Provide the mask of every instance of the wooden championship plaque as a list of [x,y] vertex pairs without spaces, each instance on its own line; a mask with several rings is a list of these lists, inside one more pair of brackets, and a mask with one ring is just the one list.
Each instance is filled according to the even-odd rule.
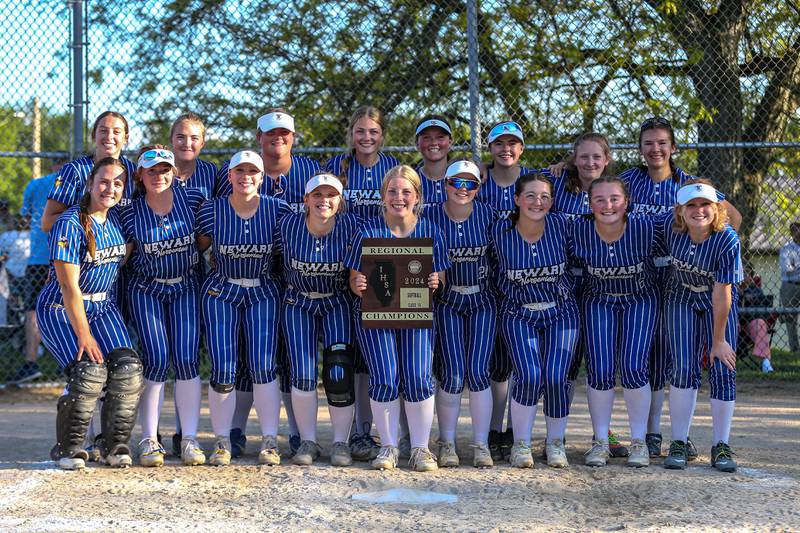
[[363,238],[362,243],[362,251],[361,264],[362,272],[367,278],[367,288],[362,298],[361,309],[362,327],[369,329],[384,329],[433,328],[432,292],[428,287],[428,276],[433,272],[433,240],[429,238]]

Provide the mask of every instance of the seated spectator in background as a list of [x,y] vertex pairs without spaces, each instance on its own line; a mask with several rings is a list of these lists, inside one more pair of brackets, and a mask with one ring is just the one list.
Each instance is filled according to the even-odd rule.
[[[771,364],[771,354],[769,325],[767,321],[771,314],[767,312],[762,315],[750,315],[744,326],[745,332],[753,343],[752,352],[754,356],[762,358],[761,370],[765,373],[772,373],[774,369]],[[773,307],[772,296],[765,295],[760,285],[760,280],[749,263],[745,262],[744,267],[745,279],[739,284],[740,294],[740,307]]]
[[5,206],[5,215],[0,218],[4,223],[5,229],[0,235],[0,262],[6,274],[6,284],[2,291],[2,295],[6,300],[5,309],[0,308],[0,324],[5,325],[11,323],[15,325],[19,323],[16,319],[9,320],[8,309],[17,309],[21,307],[20,299],[22,295],[25,270],[30,252],[30,239],[29,232],[25,227],[25,221],[18,215],[9,216]]
[[[779,263],[781,274],[780,303],[784,307],[800,307],[800,222],[795,222],[790,225],[792,240],[779,250]],[[790,350],[794,352],[800,351],[800,344],[798,340],[796,321],[796,315],[792,313],[782,314],[782,320],[786,325]]]

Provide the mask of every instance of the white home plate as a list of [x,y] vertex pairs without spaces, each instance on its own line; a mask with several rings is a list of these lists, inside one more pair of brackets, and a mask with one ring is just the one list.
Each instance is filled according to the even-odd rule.
[[352,495],[352,500],[370,503],[385,504],[427,504],[450,503],[456,503],[458,499],[456,495],[429,491],[400,488],[395,488],[379,491]]

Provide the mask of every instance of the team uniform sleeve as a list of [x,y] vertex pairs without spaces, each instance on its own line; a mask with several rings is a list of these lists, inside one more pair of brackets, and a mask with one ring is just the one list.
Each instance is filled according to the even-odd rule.
[[361,271],[361,256],[362,240],[364,236],[364,232],[362,230],[358,230],[353,235],[350,246],[345,255],[343,264],[350,269],[358,271]]
[[81,191],[79,187],[80,181],[77,170],[73,164],[67,164],[59,170],[59,175],[56,179],[48,195],[48,199],[60,202],[68,206],[71,206],[78,203]]
[[731,230],[730,237],[730,241],[718,258],[717,268],[714,275],[715,282],[725,284],[736,284],[740,282],[744,279],[742,262],[741,258],[740,241]]
[[277,222],[273,231],[273,238],[274,248],[277,253],[282,253],[283,247],[283,240],[281,236],[281,227],[283,222],[290,216],[294,214],[287,202],[280,200],[275,200],[276,204],[276,218]]
[[206,199],[204,195],[201,190],[197,189],[184,189],[186,196],[187,205],[192,213],[197,214],[200,207]]
[[338,166],[338,158],[335,156],[326,161],[322,168],[323,171],[335,174],[338,174],[339,171]]
[[663,267],[667,266],[669,254],[667,249],[666,238],[665,223],[668,217],[665,215],[659,215],[652,220],[654,224],[653,233],[652,255],[656,267]]
[[131,244],[135,241],[134,232],[134,221],[132,204],[129,209],[124,210],[122,214],[119,218],[123,236],[125,240],[126,244]]
[[227,178],[228,172],[228,161],[222,165],[216,173],[214,186],[213,191],[213,197],[226,196],[231,191],[226,191],[226,187],[229,187],[229,183]]
[[82,260],[86,253],[86,240],[83,228],[75,220],[62,217],[56,221],[49,235],[50,256],[51,260],[80,265]]
[[436,272],[446,271],[451,265],[445,240],[443,233],[439,227],[431,223],[431,227],[433,231],[433,270]]
[[205,201],[198,210],[196,220],[196,234],[213,236],[214,214],[214,200],[210,199]]

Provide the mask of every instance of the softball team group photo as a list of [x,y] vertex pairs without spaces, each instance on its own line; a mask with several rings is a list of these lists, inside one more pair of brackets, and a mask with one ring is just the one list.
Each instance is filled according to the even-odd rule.
[[[35,305],[43,342],[68,381],[58,403],[52,460],[63,470],[80,470],[93,460],[115,468],[164,466],[168,444],[184,465],[229,466],[258,441],[257,462],[262,465],[329,463],[338,468],[362,461],[378,471],[398,468],[403,458],[413,472],[453,467],[569,467],[565,441],[584,450],[583,464],[602,468],[617,456],[629,467],[680,469],[707,452],[714,470],[730,473],[738,468],[729,440],[736,396],[737,284],[743,280],[738,211],[709,180],[687,174],[672,161],[677,148],[673,126],[663,117],[646,118],[635,133],[643,164],[617,173],[608,139],[596,131],[580,134],[565,161],[540,170],[521,166],[526,133],[511,119],[492,125],[485,139],[491,159],[481,162],[452,158],[453,128],[446,116],[421,116],[414,131],[420,163],[411,167],[382,152],[387,122],[379,109],[365,105],[353,113],[346,133],[348,150],[324,162],[292,153],[299,124],[287,109],[269,109],[254,123],[259,151],[239,151],[220,167],[201,159],[206,134],[202,118],[188,112],[174,120],[167,143],[142,146],[133,160],[121,156],[130,136],[127,119],[117,112],[102,112],[90,129],[95,152],[64,165],[48,195],[41,228],[49,233],[50,273]],[[362,266],[362,238],[424,238],[432,241],[432,272],[425,272],[433,303],[433,328],[364,328],[360,308],[371,275]],[[578,444],[568,428],[578,380],[585,380],[593,438]],[[691,425],[705,372],[712,424],[711,442],[692,442]],[[211,362],[207,396],[213,440],[205,450],[198,439],[204,389],[200,375],[201,344]],[[334,437],[323,449],[318,438],[318,382],[323,389]],[[628,425],[624,433],[610,431],[617,382],[622,385]],[[455,442],[465,390],[471,426],[471,442]],[[540,402],[547,434],[542,452],[531,443]],[[289,454],[278,447],[282,405],[287,416]],[[247,435],[247,421],[254,406],[259,434]],[[161,420],[164,402],[174,402],[176,419]],[[171,440],[158,429],[175,426]],[[662,432],[662,420],[668,416],[670,433]]]

